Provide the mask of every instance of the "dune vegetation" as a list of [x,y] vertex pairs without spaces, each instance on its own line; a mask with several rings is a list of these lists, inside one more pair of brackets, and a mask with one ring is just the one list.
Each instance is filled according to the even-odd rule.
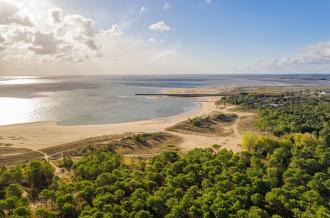
[[237,120],[238,116],[235,114],[226,114],[221,112],[217,112],[210,115],[204,116],[198,116],[179,123],[171,127],[167,128],[168,131],[190,133],[211,134],[211,135],[224,133],[224,127],[228,126],[227,125],[227,124],[231,124]]
[[196,149],[180,156],[174,152],[164,152],[148,161],[141,161],[134,165],[126,165],[119,154],[105,150],[87,152],[79,161],[74,162],[69,158],[64,158],[62,166],[67,168],[71,173],[70,180],[62,180],[55,176],[51,165],[44,161],[33,161],[26,165],[13,168],[1,168],[0,174],[1,196],[0,206],[2,216],[19,217],[28,217],[33,213],[40,217],[325,217],[329,216],[330,179],[329,175],[330,161],[330,145],[310,134],[291,134],[281,138],[250,135],[245,136],[242,146],[247,150],[237,154],[224,149]]

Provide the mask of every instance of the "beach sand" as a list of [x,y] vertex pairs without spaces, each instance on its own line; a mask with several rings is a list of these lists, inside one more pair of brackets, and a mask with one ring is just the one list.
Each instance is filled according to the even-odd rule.
[[[155,119],[125,123],[101,125],[83,125],[61,126],[54,122],[48,122],[32,123],[4,126],[0,126],[0,145],[4,146],[6,144],[12,148],[27,148],[35,151],[45,148],[63,144],[97,136],[121,134],[126,133],[136,133],[145,132],[147,133],[165,131],[166,128],[193,117],[198,116],[206,115],[219,110],[215,104],[215,101],[219,99],[219,97],[204,97],[198,99],[199,106],[193,110],[179,115],[165,118]],[[241,137],[233,127],[233,133],[229,136],[205,136],[201,135],[177,133],[171,132],[172,134],[177,135],[183,138],[183,142],[179,146],[182,151],[187,151],[196,148],[206,148],[211,146],[214,144],[220,144],[222,147],[227,148],[236,152],[242,149],[237,145],[240,143]]]

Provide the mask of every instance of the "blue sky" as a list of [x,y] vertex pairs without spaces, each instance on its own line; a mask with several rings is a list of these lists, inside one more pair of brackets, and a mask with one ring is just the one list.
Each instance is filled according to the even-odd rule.
[[[91,1],[67,0],[72,8],[79,7],[81,12],[97,20],[105,27],[114,23],[123,22],[127,19],[139,18],[127,29],[129,33],[147,37],[158,37],[182,44],[187,51],[209,53],[222,56],[221,50],[226,50],[223,55],[240,53],[244,56],[261,57],[274,57],[285,54],[303,46],[330,38],[330,31],[328,27],[330,19],[330,1],[326,0],[266,0],[213,0],[211,4],[196,0],[174,0],[170,1],[134,0],[95,0]],[[159,33],[153,33],[143,27],[143,23],[152,23],[163,19],[176,30],[165,34]],[[145,15],[139,16],[139,11],[142,6],[148,7],[148,11]],[[166,2],[172,6],[166,11],[161,9]]]
[[[328,27],[330,19],[330,1],[326,0],[203,0],[102,0],[61,0],[52,2],[53,6],[60,7],[64,14],[77,14],[94,21],[97,28],[104,30],[111,29],[114,24],[118,26],[127,40],[146,41],[155,40],[158,44],[151,48],[144,46],[153,51],[157,48],[160,54],[177,54],[176,60],[183,60],[175,64],[185,63],[181,67],[168,69],[168,71],[195,73],[203,72],[212,73],[276,72],[327,72],[330,58],[330,31]],[[158,68],[163,68],[166,63],[152,65],[148,70],[141,68],[141,71],[156,72],[161,73]],[[160,31],[159,26],[161,21],[169,30]],[[186,69],[190,64],[195,68],[196,72]],[[127,72],[131,69],[123,69],[119,67],[121,72]],[[150,25],[159,23],[156,26],[153,30]],[[124,51],[129,49],[123,45]],[[173,63],[168,59],[167,64]],[[165,3],[167,7],[165,11],[164,7]],[[137,53],[133,51],[129,53]]]

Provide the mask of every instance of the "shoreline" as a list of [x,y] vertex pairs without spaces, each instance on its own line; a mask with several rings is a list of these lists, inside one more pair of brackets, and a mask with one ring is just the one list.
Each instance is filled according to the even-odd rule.
[[36,151],[45,148],[93,137],[105,135],[111,135],[127,133],[138,133],[145,132],[147,133],[164,131],[168,127],[192,117],[199,116],[211,113],[218,109],[214,103],[219,98],[212,97],[202,98],[197,98],[198,105],[192,109],[180,114],[168,117],[128,122],[123,123],[105,124],[81,125],[73,125],[67,126],[59,125],[54,121],[37,122],[29,123],[0,126],[0,141],[2,145],[6,144],[10,144],[10,147],[15,148],[27,148]]
[[[33,126],[34,125],[53,124],[57,125],[58,126],[68,127],[77,126],[103,126],[108,125],[123,124],[127,124],[139,122],[148,121],[155,121],[164,119],[175,118],[178,116],[182,116],[182,115],[191,113],[195,112],[201,108],[203,100],[197,100],[195,102],[196,105],[178,114],[168,116],[164,117],[145,119],[128,121],[126,122],[122,122],[94,124],[75,124],[65,125],[58,123],[61,121],[40,121],[30,122],[18,123],[10,124],[0,125],[0,135],[1,133],[1,129],[5,127],[25,126],[29,125]],[[1,134],[0,136],[0,141],[1,139]],[[198,97],[198,99],[202,98]]]

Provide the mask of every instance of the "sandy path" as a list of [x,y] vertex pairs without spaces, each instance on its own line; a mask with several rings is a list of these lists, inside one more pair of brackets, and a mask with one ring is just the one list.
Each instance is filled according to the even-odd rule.
[[48,154],[47,154],[42,151],[36,151],[43,155],[45,160],[50,163],[50,164],[55,170],[55,175],[61,177],[62,177],[63,173],[62,173],[60,168],[55,164],[54,163],[54,162],[50,160]]

